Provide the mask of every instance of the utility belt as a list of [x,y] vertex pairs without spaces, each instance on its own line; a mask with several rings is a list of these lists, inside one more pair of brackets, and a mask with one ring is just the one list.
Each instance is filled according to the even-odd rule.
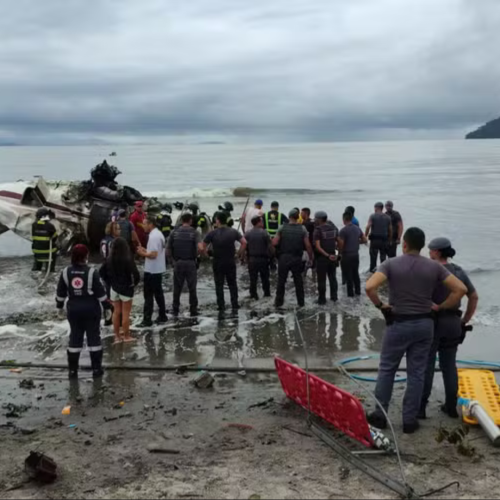
[[437,319],[441,317],[445,317],[449,316],[453,317],[454,316],[461,318],[463,313],[460,309],[444,309],[435,313],[435,318]]
[[369,239],[371,241],[377,241],[389,243],[389,239],[388,236],[384,235],[376,235],[370,234]]

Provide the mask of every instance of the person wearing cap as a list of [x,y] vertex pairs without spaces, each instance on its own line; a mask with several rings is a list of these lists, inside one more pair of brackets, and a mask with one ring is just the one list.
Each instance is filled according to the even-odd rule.
[[[432,390],[436,360],[436,355],[439,354],[439,362],[443,377],[445,392],[445,402],[441,407],[441,411],[453,418],[458,418],[457,408],[458,378],[456,360],[458,347],[463,341],[465,337],[466,326],[471,320],[476,310],[478,302],[478,295],[474,286],[465,272],[461,267],[449,261],[456,253],[449,238],[440,237],[432,240],[428,246],[431,259],[439,263],[460,280],[467,288],[466,295],[468,299],[466,312],[463,317],[460,308],[460,302],[450,309],[440,309],[436,314],[434,333],[434,340],[429,355],[423,395],[419,418],[426,419],[426,409]],[[434,291],[433,300],[436,305],[445,301],[449,295],[449,290],[440,283]]]
[[352,222],[353,215],[351,211],[346,211],[343,216],[344,227],[340,230],[338,240],[340,253],[342,258],[341,263],[343,277],[347,286],[347,293],[348,297],[352,297],[361,295],[361,289],[359,271],[359,253],[360,243],[366,244],[367,240],[361,229]]
[[338,286],[336,274],[336,270],[338,266],[339,260],[336,254],[337,248],[339,231],[333,222],[329,221],[327,213],[323,211],[319,211],[315,213],[315,224],[316,226],[313,238],[316,255],[316,264],[318,295],[318,304],[322,305],[326,305],[326,282],[327,276],[330,287],[330,299],[335,302],[338,300]]
[[262,217],[257,216],[252,219],[253,229],[245,233],[245,238],[247,242],[247,250],[248,268],[250,280],[250,297],[255,300],[259,299],[257,291],[257,286],[258,276],[260,275],[264,296],[271,297],[270,286],[270,278],[269,261],[274,252],[269,234],[263,228],[263,221]]
[[42,207],[36,212],[36,221],[32,226],[32,251],[34,258],[33,271],[42,271],[43,265],[47,268],[50,266],[49,272],[55,272],[55,267],[59,249],[57,244],[58,240],[58,234],[55,225],[50,221],[54,219],[54,213],[49,209]]
[[[387,327],[383,340],[375,394],[383,409],[387,412],[391,401],[395,376],[402,359],[406,354],[407,374],[408,381],[403,402],[403,433],[414,433],[419,427],[418,415],[420,411],[429,354],[434,336],[434,311],[453,309],[467,291],[466,286],[442,265],[420,255],[421,250],[425,247],[425,234],[420,228],[412,227],[406,231],[403,240],[403,255],[385,261],[368,281],[366,285],[366,293],[375,306],[381,311],[386,319]],[[388,425],[382,409],[378,408],[368,415],[368,422],[376,428],[383,429]],[[433,301],[434,290],[440,285],[444,285],[450,292],[446,299],[437,306]],[[389,288],[389,304],[382,302],[378,294],[378,289],[387,281]]]
[[400,213],[394,210],[394,205],[392,201],[387,201],[385,205],[386,213],[391,219],[392,231],[392,236],[389,242],[387,249],[387,257],[390,258],[396,257],[397,253],[397,248],[401,241],[404,229],[403,225],[403,221]]
[[251,222],[254,217],[259,216],[263,216],[264,214],[262,207],[263,207],[263,202],[261,199],[257,199],[254,204],[254,207],[249,207],[246,211],[242,216],[241,221],[241,226],[244,233],[252,228]]
[[144,226],[145,214],[143,208],[143,201],[137,201],[134,206],[135,206],[135,210],[131,215],[129,220],[133,224],[139,240],[141,247],[147,247],[147,243],[148,237]]
[[[264,228],[272,238],[276,235],[278,230],[280,226],[289,222],[288,218],[283,214],[279,212],[279,204],[276,200],[271,203],[271,210],[266,213],[264,217]],[[294,209],[294,211],[298,211],[298,209]],[[299,219],[300,217],[300,211],[299,213]]]
[[383,202],[377,202],[374,207],[374,212],[370,217],[366,228],[365,235],[370,241],[370,272],[374,273],[376,271],[378,255],[380,254],[380,263],[382,263],[386,260],[387,254],[387,250],[389,243],[392,239],[392,226],[390,217],[382,212],[384,207]]
[[87,346],[90,353],[93,377],[97,378],[103,376],[102,365],[103,354],[100,335],[101,307],[106,310],[111,310],[111,305],[107,299],[105,291],[99,277],[99,273],[93,268],[88,266],[89,251],[85,245],[74,245],[71,254],[71,264],[62,271],[58,282],[56,300],[57,308],[62,310],[66,302],[67,316],[70,326],[70,332],[69,345],[67,349],[67,355],[70,378],[78,378],[78,372],[80,355],[83,349],[84,336],[87,336]]
[[277,247],[279,251],[278,264],[278,281],[275,304],[279,308],[284,305],[285,287],[289,272],[291,272],[293,276],[298,306],[303,307],[305,303],[305,298],[303,280],[303,268],[302,259],[304,251],[307,251],[310,263],[313,261],[313,255],[312,248],[306,228],[298,223],[300,212],[294,208],[289,214],[289,223],[280,226],[273,240],[273,246]]

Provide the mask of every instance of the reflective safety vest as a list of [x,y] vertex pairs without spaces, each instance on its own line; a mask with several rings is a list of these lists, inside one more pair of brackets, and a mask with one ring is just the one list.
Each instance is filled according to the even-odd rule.
[[166,239],[168,238],[171,232],[172,228],[172,220],[170,216],[169,215],[165,215],[159,214],[157,217],[157,222],[158,228],[162,233]]
[[265,228],[269,235],[272,236],[276,235],[277,232],[279,228],[282,224],[282,215],[283,214],[279,213],[277,218],[274,218],[275,214],[271,212],[266,212],[264,220]]
[[50,254],[54,255],[58,252],[57,241],[58,234],[55,227],[51,222],[44,220],[39,220],[32,225],[32,251],[37,261],[42,262],[50,262]]

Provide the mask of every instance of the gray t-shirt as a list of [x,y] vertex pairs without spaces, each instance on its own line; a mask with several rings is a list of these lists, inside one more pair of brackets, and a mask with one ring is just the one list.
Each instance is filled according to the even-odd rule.
[[[467,295],[469,296],[476,291],[474,286],[465,272],[461,267],[452,263],[448,263],[443,266],[467,286]],[[439,284],[434,291],[433,298],[434,303],[439,304],[443,302],[449,297],[450,291],[443,284]],[[453,309],[460,309],[460,303]]]
[[433,294],[437,286],[443,283],[450,273],[444,266],[423,256],[410,254],[406,254],[387,260],[376,269],[388,277],[390,297],[389,301],[394,313],[400,315],[414,315],[430,313],[433,302]]
[[247,250],[249,257],[269,257],[269,250],[271,242],[270,236],[266,230],[259,228],[254,228],[249,231],[245,233],[245,238],[247,242]]
[[348,224],[341,229],[339,234],[339,238],[343,240],[344,244],[342,254],[345,255],[355,255],[359,253],[360,243],[360,239],[362,238],[363,234],[362,230],[357,226],[351,223],[352,224]]
[[391,220],[389,216],[383,213],[375,212],[370,216],[369,221],[371,222],[370,239],[389,239],[389,229],[391,225]]

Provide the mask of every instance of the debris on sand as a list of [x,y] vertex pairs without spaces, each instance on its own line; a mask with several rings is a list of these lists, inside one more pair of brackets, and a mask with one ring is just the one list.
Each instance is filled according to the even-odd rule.
[[151,453],[164,454],[176,455],[180,454],[180,450],[172,448],[170,448],[158,443],[152,443],[147,446],[147,450]]
[[202,389],[208,389],[212,387],[215,381],[213,376],[210,373],[203,371],[199,374],[193,379],[193,383],[197,388]]
[[28,475],[34,480],[44,483],[53,483],[57,478],[57,465],[55,461],[43,453],[31,451],[29,456],[25,459],[25,469]]
[[260,408],[267,407],[271,404],[274,403],[274,398],[272,397],[264,401],[250,405],[248,408],[248,410],[255,408]]
[[3,410],[4,409],[8,411],[4,414],[6,418],[20,418],[22,414],[26,412],[30,407],[29,405],[17,405],[13,403],[6,403],[2,405]]
[[19,382],[19,387],[23,389],[34,389],[36,386],[33,380],[34,379],[24,379]]

